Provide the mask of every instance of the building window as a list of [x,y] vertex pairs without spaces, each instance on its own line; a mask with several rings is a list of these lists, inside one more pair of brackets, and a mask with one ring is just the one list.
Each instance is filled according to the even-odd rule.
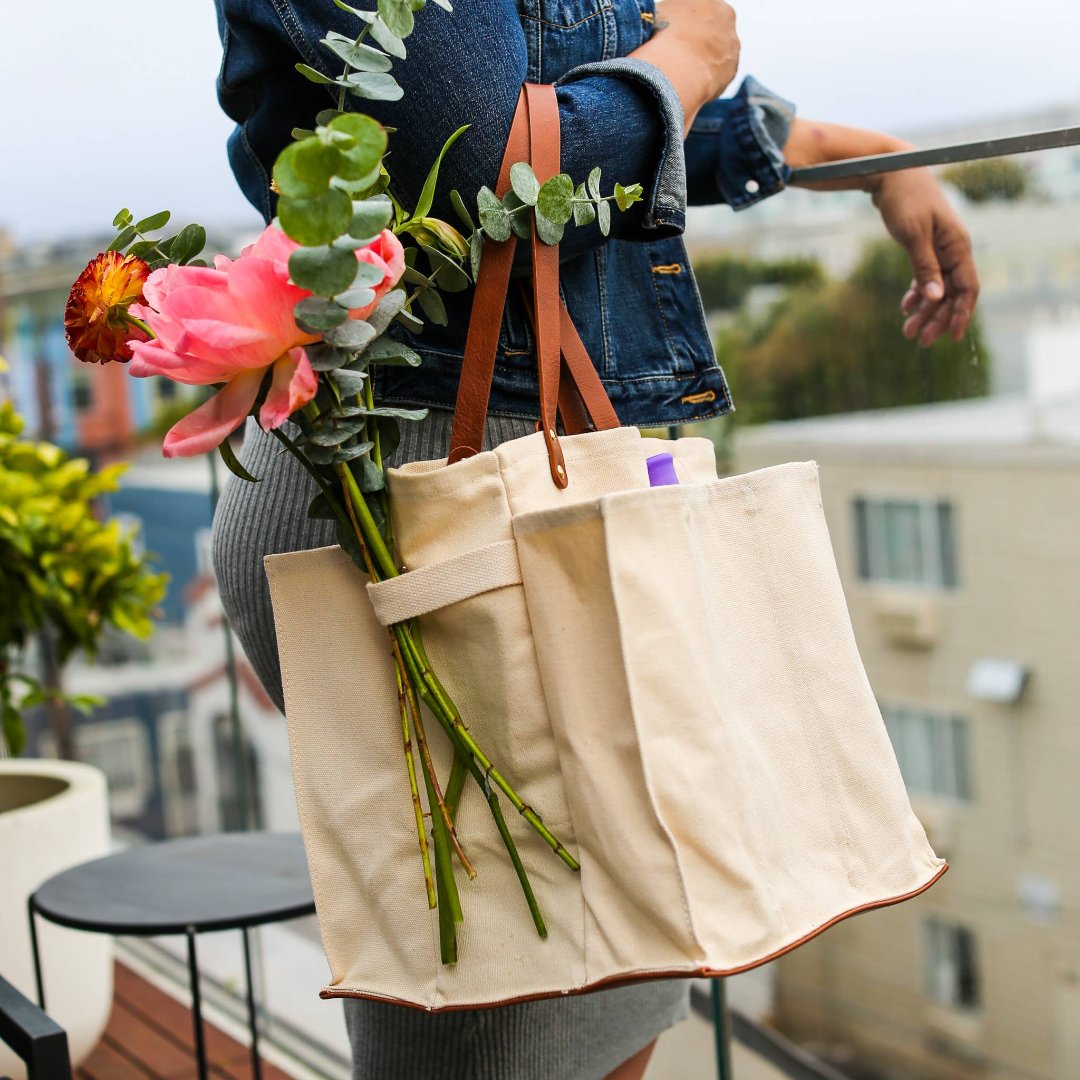
[[72,375],[71,384],[72,406],[76,412],[84,412],[93,408],[94,400],[93,383],[89,372],[76,368]]
[[916,500],[874,499],[859,496],[853,500],[859,578],[863,580],[936,588],[954,588],[957,584],[957,575],[953,508],[949,501],[928,499]]
[[887,704],[883,704],[881,708],[886,727],[908,790],[963,801],[971,801],[971,794],[967,719],[946,713]]
[[978,970],[974,932],[970,928],[956,923],[936,918],[929,918],[923,922],[923,947],[927,996],[940,1004],[959,1009],[977,1009],[980,1004]]

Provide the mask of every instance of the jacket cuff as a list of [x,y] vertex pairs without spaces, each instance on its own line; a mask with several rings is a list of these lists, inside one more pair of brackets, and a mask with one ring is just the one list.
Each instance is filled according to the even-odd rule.
[[686,141],[688,200],[691,205],[726,203],[736,210],[742,210],[781,190],[786,186],[792,171],[785,161],[783,152],[795,115],[795,105],[766,88],[752,76],[747,76],[733,97],[715,99],[703,106],[695,118]]
[[[661,123],[660,148],[656,166],[648,184],[641,178],[644,190],[640,224],[647,229],[661,231],[657,239],[682,233],[685,227],[687,198],[686,169],[683,148],[684,111],[681,100],[669,79],[656,65],[635,57],[618,57],[587,63],[572,68],[553,82],[556,88],[588,76],[605,76],[628,80],[638,89],[632,91],[628,89],[627,110],[640,109],[641,88],[653,98],[654,110]],[[603,102],[605,108],[617,107],[618,103],[606,96]]]

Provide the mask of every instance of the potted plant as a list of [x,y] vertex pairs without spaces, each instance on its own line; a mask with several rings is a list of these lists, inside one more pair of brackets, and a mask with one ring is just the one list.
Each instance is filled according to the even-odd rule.
[[[117,523],[98,519],[93,506],[100,495],[115,488],[122,465],[94,471],[86,459],[74,458],[53,444],[22,438],[23,422],[9,402],[0,403],[0,866],[4,866],[4,888],[0,892],[0,972],[28,995],[35,995],[26,899],[45,879],[72,865],[109,852],[109,817],[105,776],[99,769],[70,760],[25,759],[24,711],[37,705],[47,708],[61,758],[74,757],[69,707],[91,709],[97,700],[64,694],[60,676],[64,663],[79,649],[91,654],[109,627],[145,637],[152,631],[151,615],[164,594],[166,575],[154,573]],[[80,1061],[95,1045],[108,1018],[112,995],[111,939],[38,922],[48,1011],[68,1032],[73,1061]],[[0,1075],[21,1076],[21,1065],[0,1046]],[[34,642],[40,643],[42,675],[27,671],[26,650]]]

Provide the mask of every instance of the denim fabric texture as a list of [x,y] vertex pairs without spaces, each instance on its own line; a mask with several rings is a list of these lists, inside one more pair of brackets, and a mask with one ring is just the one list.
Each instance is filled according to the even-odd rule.
[[[494,186],[522,81],[555,84],[562,132],[561,166],[578,184],[599,164],[605,193],[617,182],[643,184],[644,200],[623,213],[613,208],[608,238],[596,226],[568,226],[560,250],[560,286],[566,305],[623,424],[655,426],[700,420],[733,410],[730,391],[711,342],[683,240],[687,205],[725,203],[739,211],[781,190],[790,176],[782,152],[795,107],[748,76],[735,94],[703,105],[684,142],[682,103],[661,69],[628,54],[650,37],[660,20],[652,0],[467,0],[450,13],[432,3],[416,14],[416,27],[393,71],[405,94],[396,102],[350,99],[350,106],[393,128],[387,161],[394,196],[407,206],[415,205],[428,169],[447,137],[462,123],[472,125],[444,157],[433,215],[459,225],[447,195],[455,187],[470,208],[481,185]],[[293,68],[300,61],[336,77],[341,63],[318,42],[328,29],[355,35],[359,22],[328,0],[215,0],[223,51],[218,87],[220,104],[237,125],[228,143],[230,163],[243,192],[268,222],[275,211],[269,181],[273,161],[297,127],[309,127],[316,112],[335,103],[327,88],[310,83]],[[376,394],[384,402],[448,407],[454,403],[473,291],[444,294],[449,325],[428,324],[417,337],[395,323],[389,332],[414,346],[424,357],[422,367],[381,370]],[[503,318],[490,409],[493,415],[535,417],[537,394],[533,336],[516,283],[512,283]],[[518,240],[514,277],[530,273],[529,242]]]

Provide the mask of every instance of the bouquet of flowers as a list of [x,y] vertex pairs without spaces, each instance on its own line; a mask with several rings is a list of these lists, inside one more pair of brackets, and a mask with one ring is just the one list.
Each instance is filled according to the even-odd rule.
[[[541,184],[527,161],[513,164],[510,189],[502,199],[485,186],[475,193],[475,220],[457,190],[450,199],[465,231],[430,215],[443,156],[469,126],[464,124],[445,141],[410,212],[389,194],[385,157],[390,132],[376,118],[346,108],[353,98],[396,100],[403,92],[390,71],[426,0],[380,0],[374,12],[335,2],[360,22],[354,39],[332,31],[321,42],[344,66],[336,79],[300,63],[298,71],[336,95],[336,105],[317,114],[312,129],[298,129],[272,168],[278,216],[239,257],[200,258],[207,237],[197,224],[166,237],[167,210],[136,221],[126,208],[115,217],[115,240],[89,264],[71,289],[65,319],[71,349],[84,362],[130,362],[129,373],[215,388],[213,394],[167,433],[164,456],[188,456],[217,449],[233,474],[256,483],[236,459],[227,438],[251,415],[297,459],[319,488],[308,515],[335,520],[339,543],[374,582],[399,575],[383,464],[399,441],[399,422],[420,421],[427,411],[379,406],[374,384],[380,365],[420,364],[418,352],[386,332],[394,322],[419,335],[427,318],[444,326],[448,318],[439,291],[463,291],[476,281],[483,244],[531,236],[530,214],[542,243],[558,244],[566,225],[595,222],[608,234],[612,200],[622,211],[641,198],[641,185],[614,185],[613,195],[601,196],[598,167],[581,183],[562,173]],[[429,907],[438,908],[442,962],[456,962],[456,924],[463,920],[452,859],[472,878],[477,874],[455,829],[456,809],[468,778],[479,785],[528,903],[538,934],[546,936],[545,923],[503,814],[501,799],[507,800],[572,872],[579,864],[479,745],[426,657],[420,626],[413,620],[390,627],[388,645],[395,662],[405,765]],[[433,769],[424,717],[425,707],[451,741],[454,761],[444,784]]]

